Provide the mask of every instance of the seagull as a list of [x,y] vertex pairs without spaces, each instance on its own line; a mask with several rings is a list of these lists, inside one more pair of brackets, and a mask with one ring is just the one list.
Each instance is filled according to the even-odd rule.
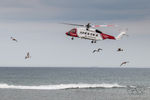
[[123,51],[123,49],[122,48],[118,48],[119,49],[116,51],[120,52],[118,51]]
[[10,37],[12,40],[18,42],[15,38],[11,37]]
[[27,56],[26,54],[25,59],[30,58],[32,57],[30,56],[29,52],[27,52]]
[[99,48],[97,50],[93,50],[93,54],[95,52],[101,52],[99,51],[103,49]]
[[124,64],[130,63],[128,62],[130,61],[127,61],[123,62],[119,65],[122,66]]

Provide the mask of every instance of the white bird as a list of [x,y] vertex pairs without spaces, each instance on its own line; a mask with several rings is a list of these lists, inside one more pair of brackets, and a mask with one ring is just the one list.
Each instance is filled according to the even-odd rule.
[[11,37],[10,37],[12,40],[18,42],[15,38]]
[[27,52],[27,56],[26,54],[25,59],[30,58],[32,57],[30,56],[29,52]]
[[126,62],[123,62],[119,65],[121,66],[125,64],[129,63],[129,61],[124,61]]
[[118,51],[123,51],[123,49],[122,48],[118,48],[119,49],[116,51],[120,52]]
[[93,54],[95,52],[101,52],[99,51],[103,49],[99,48],[97,50],[93,50]]

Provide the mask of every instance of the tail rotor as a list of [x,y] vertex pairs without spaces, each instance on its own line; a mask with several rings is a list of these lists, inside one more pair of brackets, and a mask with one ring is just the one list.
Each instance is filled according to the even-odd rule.
[[120,32],[120,33],[116,38],[116,40],[120,40],[124,35],[129,36],[125,33],[127,33],[128,29],[123,30],[121,31],[121,30],[118,30],[122,32]]

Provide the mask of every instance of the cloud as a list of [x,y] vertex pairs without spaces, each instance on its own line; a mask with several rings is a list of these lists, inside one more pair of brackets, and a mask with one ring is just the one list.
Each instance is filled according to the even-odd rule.
[[56,16],[60,16],[61,13],[62,15],[63,9],[58,8],[54,6],[43,6],[40,2],[40,0],[31,0],[30,2],[22,0],[15,0],[9,1],[11,0],[5,0],[7,1],[2,1],[0,8],[0,14],[1,12],[0,20],[5,20],[5,21],[9,20],[22,21],[31,21],[46,20],[55,18]]
[[37,6],[41,5],[40,4],[40,0],[1,0],[0,7],[4,7],[9,8],[9,7],[14,8],[12,7],[17,8],[27,8]]
[[150,9],[149,5],[150,1],[146,0],[139,0],[133,1],[125,0],[127,1],[113,0],[94,0],[90,1],[84,0],[60,0],[62,1],[54,0],[6,0],[1,0],[0,9],[1,7],[0,11],[1,15],[0,20],[6,20],[33,21],[39,21],[68,20],[110,20],[121,19],[125,20],[132,19],[143,19],[141,18],[149,17],[150,15],[149,11]]

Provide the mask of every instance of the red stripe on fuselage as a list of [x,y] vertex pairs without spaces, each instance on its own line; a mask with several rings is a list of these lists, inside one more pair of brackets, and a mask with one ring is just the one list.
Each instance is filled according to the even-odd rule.
[[77,37],[79,36],[75,33],[70,33],[70,36]]
[[101,37],[102,35],[103,40],[106,39],[114,39],[115,41],[115,37],[113,36],[102,33],[101,32]]

